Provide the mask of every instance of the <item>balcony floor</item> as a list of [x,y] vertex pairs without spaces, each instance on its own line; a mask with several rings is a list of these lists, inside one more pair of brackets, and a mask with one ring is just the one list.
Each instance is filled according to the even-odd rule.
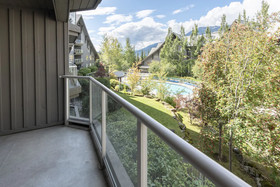
[[102,171],[98,169],[98,160],[88,131],[80,130],[62,126],[57,126],[48,128],[21,133],[0,137],[0,186],[7,186],[11,187],[26,186],[54,187],[57,186],[61,187],[66,186],[77,186],[81,187],[92,186],[99,186],[97,187],[107,186]]

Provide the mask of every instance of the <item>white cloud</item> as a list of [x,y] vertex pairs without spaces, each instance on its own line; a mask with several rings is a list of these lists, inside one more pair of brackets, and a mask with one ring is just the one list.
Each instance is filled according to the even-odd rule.
[[98,7],[94,10],[84,11],[77,12],[77,13],[82,15],[84,19],[93,19],[95,15],[96,16],[109,15],[114,13],[117,9],[116,7]]
[[98,35],[101,35],[102,36],[110,32],[116,28],[117,27],[111,26],[109,27],[100,27],[99,30]]
[[143,10],[136,13],[136,17],[140,19],[143,18],[147,17],[155,11],[156,10],[152,10],[148,9],[147,10]]
[[161,19],[167,17],[164,15],[156,15],[157,18]]
[[130,39],[132,44],[135,45],[136,50],[147,46],[148,45],[155,43],[164,41],[164,39],[167,33],[167,29],[166,25],[161,23],[155,22],[153,18],[149,17],[147,17],[137,22],[132,22],[126,23],[112,30],[107,32],[107,34],[116,38],[123,44],[125,43],[125,40],[128,36]]
[[122,14],[115,14],[111,15],[107,17],[105,22],[103,23],[107,23],[109,24],[114,23],[112,24],[117,24],[117,25],[121,23],[128,22],[132,21],[133,17],[130,15],[126,16]]
[[95,33],[97,31],[93,30],[88,30],[88,33],[91,34]]
[[195,4],[190,4],[192,5],[189,5],[185,7],[180,9],[174,10],[172,14],[176,14],[187,11],[195,6],[193,5]]
[[[244,9],[246,10],[246,14],[252,19],[261,8],[261,1],[263,0],[244,0],[242,3],[238,2],[233,2],[231,3],[227,6],[214,8],[207,13],[206,15],[202,16],[197,20],[193,20],[191,19],[185,22],[176,22],[176,20],[171,20],[167,23],[169,27],[170,27],[176,32],[180,32],[180,28],[182,24],[185,28],[186,32],[192,31],[191,30],[195,23],[200,27],[205,26],[219,26],[220,24],[222,15],[225,14],[227,19],[228,24],[230,24],[236,19],[237,19],[239,13],[241,13],[242,14]],[[278,11],[279,11],[280,4],[280,0],[267,0],[267,1],[270,5],[269,13],[273,12]]]

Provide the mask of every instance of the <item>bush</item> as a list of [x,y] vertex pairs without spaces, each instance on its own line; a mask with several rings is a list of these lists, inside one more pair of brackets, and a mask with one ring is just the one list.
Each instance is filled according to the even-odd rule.
[[92,72],[94,72],[98,70],[99,69],[95,66],[92,66],[88,67],[91,71]]
[[168,96],[164,99],[165,102],[169,104],[173,107],[175,108],[176,106],[176,102],[174,101],[174,97]]
[[152,76],[151,76],[147,78],[145,78],[145,79],[141,81],[141,91],[143,95],[149,95],[151,91],[154,86],[154,84],[152,80]]
[[88,68],[82,68],[78,71],[78,75],[81,76],[85,76],[90,73],[91,73],[91,70]]
[[120,91],[120,86],[118,85],[115,86],[115,91]]
[[106,70],[105,70],[103,65],[99,65],[98,69],[95,73],[94,76],[97,77],[106,77],[107,75],[107,74]]
[[99,77],[95,78],[95,79],[110,89],[110,82],[109,78],[105,77]]
[[112,88],[115,89],[116,86],[120,84],[120,82],[118,80],[114,79],[110,79],[110,83]]

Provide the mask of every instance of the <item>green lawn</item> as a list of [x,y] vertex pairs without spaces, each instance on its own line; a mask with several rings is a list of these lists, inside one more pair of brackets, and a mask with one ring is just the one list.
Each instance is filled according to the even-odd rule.
[[[175,133],[181,137],[185,136],[184,135],[184,134],[180,129],[176,120],[174,119],[171,111],[165,107],[162,103],[150,98],[135,96],[131,96],[123,93],[117,92],[117,94],[140,109],[141,110],[149,115],[166,127],[169,129],[171,129],[175,130]],[[179,112],[183,117],[183,122],[186,126],[187,128],[187,132],[189,132],[191,137],[193,146],[198,147],[200,141],[200,137],[199,135],[200,131],[200,127],[195,125],[191,125],[190,122],[188,113],[185,111],[181,111]],[[239,162],[234,157],[233,162],[233,173],[234,173],[248,183],[253,186],[255,186],[256,185],[253,179],[246,174],[243,170],[241,170]],[[228,168],[228,162],[221,162],[220,164],[224,166],[226,168]],[[225,155],[228,155],[228,148],[226,147],[225,146],[224,151]],[[213,155],[207,155],[213,159],[214,159]]]
[[117,94],[118,94],[126,100],[128,101],[150,116],[169,129],[171,129],[175,130],[175,133],[180,136],[181,136],[182,138],[183,134],[180,129],[177,122],[172,116],[172,112],[163,106],[161,102],[159,102],[154,99],[152,99],[144,97],[132,96],[118,92]]

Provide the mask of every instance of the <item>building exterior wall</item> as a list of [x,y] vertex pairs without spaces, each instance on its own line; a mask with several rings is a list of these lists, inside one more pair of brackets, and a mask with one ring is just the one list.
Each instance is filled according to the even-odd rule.
[[0,7],[0,21],[1,25],[0,34],[0,125],[0,135],[8,134],[21,131],[40,128],[63,123],[64,119],[64,81],[58,77],[68,72],[68,24],[56,21],[53,12],[36,11],[36,10]]
[[81,48],[83,51],[83,53],[81,57],[83,60],[82,67],[86,67],[90,66],[94,64],[94,60],[91,55],[93,54],[91,52],[92,50],[88,41],[88,37],[87,39],[84,32],[83,29],[81,33],[82,37],[82,40],[84,44],[81,47]]
[[160,61],[160,50],[159,50],[152,55],[145,59],[143,63],[142,62],[143,66],[149,66],[149,64],[153,61]]

